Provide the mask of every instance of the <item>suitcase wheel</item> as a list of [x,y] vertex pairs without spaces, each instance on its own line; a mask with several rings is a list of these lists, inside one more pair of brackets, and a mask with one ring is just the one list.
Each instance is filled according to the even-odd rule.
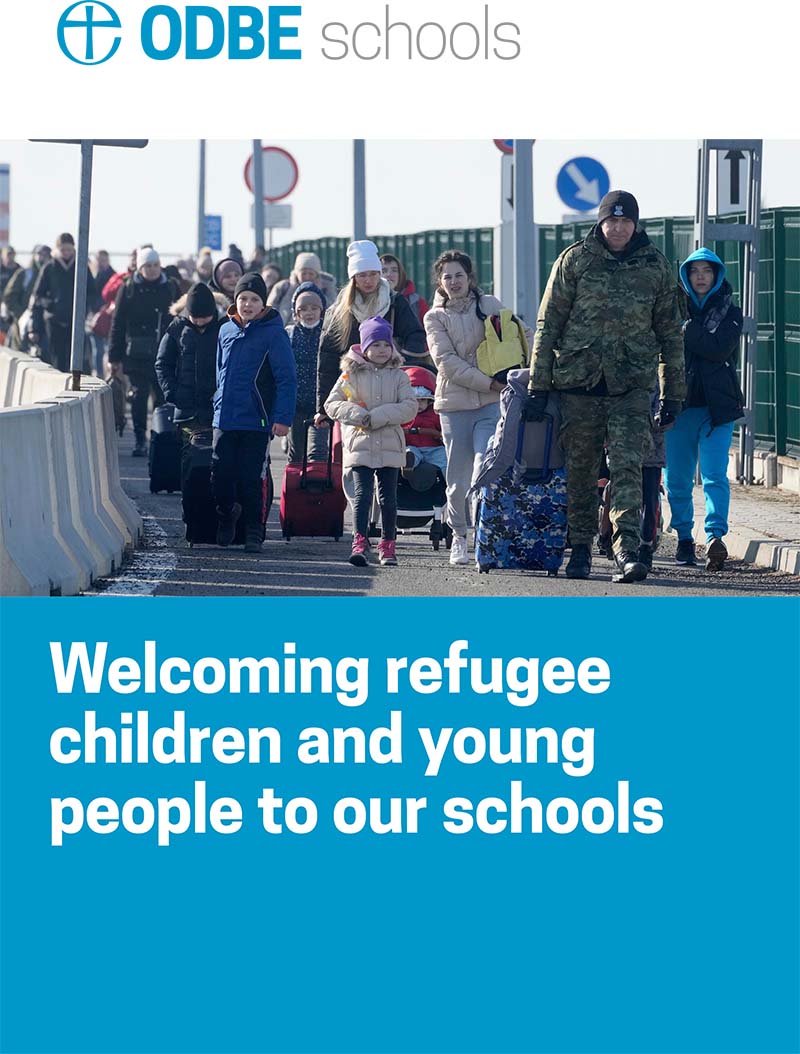
[[190,540],[187,544],[188,544],[188,548],[192,549],[193,548],[195,543],[194,542]]
[[478,568],[479,566],[479,573],[481,574],[485,573],[488,574],[492,568],[492,565],[479,563]]
[[557,577],[559,572],[559,569],[555,568],[557,569],[551,569],[547,571],[547,576],[550,577]]

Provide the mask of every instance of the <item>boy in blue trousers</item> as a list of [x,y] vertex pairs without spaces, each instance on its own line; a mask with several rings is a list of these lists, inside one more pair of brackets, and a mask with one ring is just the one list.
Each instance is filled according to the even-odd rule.
[[266,306],[266,285],[258,273],[243,274],[235,287],[234,300],[228,311],[229,321],[222,326],[218,337],[216,370],[217,388],[214,397],[212,483],[218,518],[217,542],[221,547],[233,544],[238,518],[244,514],[246,552],[260,553],[263,539],[265,516],[263,483],[268,465],[267,453],[271,436],[287,436],[294,416],[297,388],[294,356],[279,314]]

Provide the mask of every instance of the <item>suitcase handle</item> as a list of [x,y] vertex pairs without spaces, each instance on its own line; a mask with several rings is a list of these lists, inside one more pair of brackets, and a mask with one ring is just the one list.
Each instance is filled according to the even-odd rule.
[[[550,461],[554,424],[552,416],[546,414],[546,429],[543,462],[541,469],[527,469],[524,475],[525,479],[530,482],[548,482],[551,476]],[[518,432],[514,463],[519,464],[521,460],[525,429],[528,423],[523,416]]]
[[[303,453],[300,484],[301,489],[307,488],[308,450],[308,431],[310,426],[313,426],[313,418],[303,422]],[[332,471],[333,459],[333,435],[331,426],[327,462],[327,478],[325,481],[325,489],[333,489],[333,475]]]

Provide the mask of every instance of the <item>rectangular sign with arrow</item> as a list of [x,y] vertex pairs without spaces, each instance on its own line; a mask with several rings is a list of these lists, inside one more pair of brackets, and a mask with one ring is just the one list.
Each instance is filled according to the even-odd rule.
[[735,149],[716,152],[717,164],[717,214],[722,215],[747,211],[747,200],[748,175],[747,171],[748,158],[742,151]]
[[501,209],[501,222],[513,222],[514,214],[513,183],[514,163],[513,154],[504,154],[501,161],[501,182],[502,186]]

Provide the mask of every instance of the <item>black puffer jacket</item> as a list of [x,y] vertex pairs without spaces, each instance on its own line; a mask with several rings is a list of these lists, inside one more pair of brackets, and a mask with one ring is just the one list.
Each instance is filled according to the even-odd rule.
[[161,340],[171,320],[170,306],[178,298],[180,291],[176,283],[163,273],[156,281],[145,281],[139,273],[125,280],[118,293],[112,320],[109,348],[109,361],[113,363],[128,358],[136,361],[153,363]]
[[216,386],[216,355],[219,330],[224,320],[217,318],[201,331],[184,315],[172,321],[160,343],[155,365],[157,379],[166,400],[176,406],[174,421],[180,424],[194,419],[198,425],[210,427],[213,416],[213,399]]
[[[55,257],[40,270],[32,293],[33,301],[34,327],[41,334],[41,320],[55,323],[63,327],[70,328],[73,320],[73,307],[75,276],[75,256],[66,267],[61,259]],[[90,310],[95,300],[95,290],[94,281],[87,267],[87,280],[86,309]]]
[[732,300],[732,289],[726,280],[719,289],[708,298],[701,309],[690,296],[686,298],[686,322],[684,328],[684,340],[687,392],[686,407],[708,406],[713,427],[740,419],[744,413],[744,401],[735,369],[743,318],[741,310]]
[[[355,344],[359,342],[359,324],[351,314],[351,326],[346,340],[339,339],[336,333],[329,329],[323,331],[319,353],[317,375],[317,410],[324,414],[324,404],[339,377],[341,357]],[[411,364],[415,364],[420,360],[427,358],[427,351],[425,333],[416,314],[404,296],[392,292],[390,306],[384,317],[392,324],[394,341],[401,353],[407,352],[411,355],[403,357]],[[332,316],[329,306],[326,322]]]

